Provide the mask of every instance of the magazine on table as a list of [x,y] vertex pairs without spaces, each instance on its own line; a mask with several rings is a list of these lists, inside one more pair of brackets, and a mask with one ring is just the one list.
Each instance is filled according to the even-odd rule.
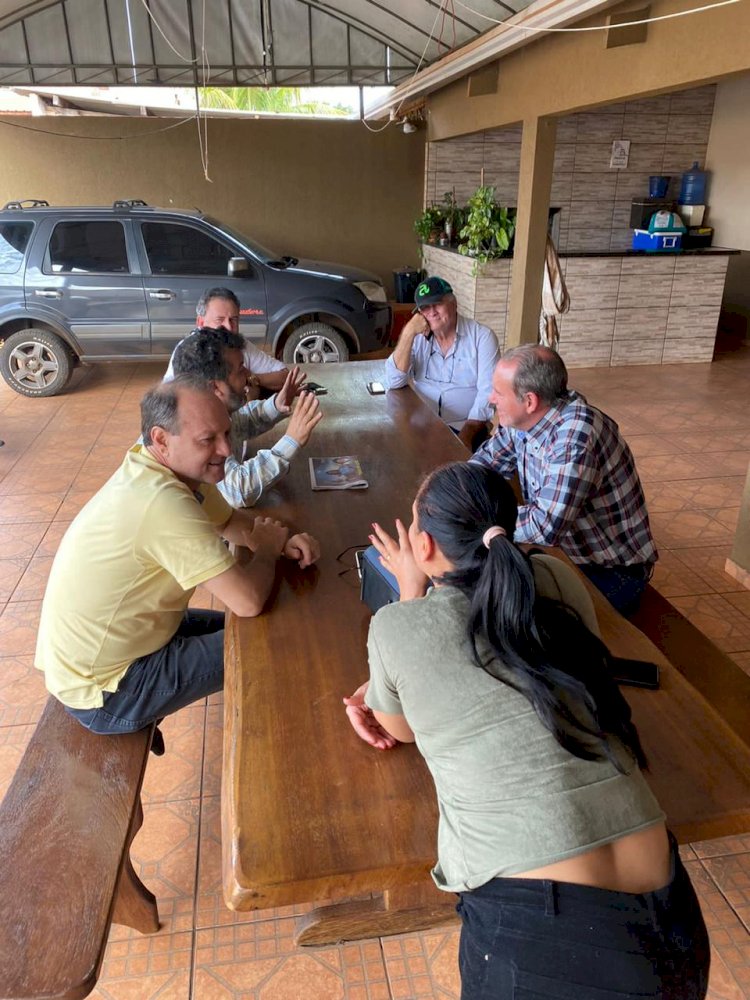
[[311,485],[313,490],[333,490],[364,489],[368,487],[368,481],[364,479],[360,463],[356,456],[343,456],[328,458],[317,457],[309,459]]

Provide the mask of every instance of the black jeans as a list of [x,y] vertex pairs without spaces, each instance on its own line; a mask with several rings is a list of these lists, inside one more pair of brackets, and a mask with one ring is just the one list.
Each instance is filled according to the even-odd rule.
[[661,1000],[702,1000],[707,992],[710,955],[708,936],[696,896],[672,838],[672,879],[667,886],[653,893],[630,894],[547,880],[496,878],[473,892],[461,893],[457,908],[462,920],[459,959],[462,987],[461,1000],[625,1000],[629,998],[651,998]]
[[153,653],[133,661],[120,681],[116,693],[104,692],[104,706],[93,709],[66,709],[76,719],[93,732],[104,734],[133,732],[144,728],[153,722],[197,700],[222,689],[224,674],[223,652],[224,640],[224,613],[211,610],[191,609],[186,611],[179,629],[169,642]]

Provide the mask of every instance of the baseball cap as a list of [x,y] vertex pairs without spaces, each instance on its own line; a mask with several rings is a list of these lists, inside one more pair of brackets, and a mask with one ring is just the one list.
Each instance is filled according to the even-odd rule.
[[415,290],[415,307],[414,312],[418,311],[422,306],[436,303],[441,301],[443,297],[453,293],[453,289],[449,283],[440,277],[433,276],[420,283]]

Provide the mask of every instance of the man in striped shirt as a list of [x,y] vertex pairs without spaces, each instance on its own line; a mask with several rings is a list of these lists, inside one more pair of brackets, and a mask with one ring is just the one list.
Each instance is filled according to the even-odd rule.
[[515,534],[515,541],[558,546],[623,614],[635,609],[658,556],[649,525],[644,495],[631,452],[613,419],[587,403],[582,395],[568,390],[566,365],[554,351],[535,345],[524,345],[507,351],[495,367],[489,401],[494,406],[499,425],[495,433],[473,456],[471,461],[491,467],[509,479],[517,471],[523,496]]
[[[293,412],[291,402],[299,391],[303,376],[296,368],[289,372],[280,390],[268,399],[246,401],[246,391],[249,375],[243,358],[244,339],[239,333],[222,328],[202,327],[183,340],[174,353],[174,372],[178,375],[195,375],[210,381],[216,394],[226,406],[231,418],[230,443],[231,455],[226,459],[224,477],[218,484],[218,489],[228,503],[235,508],[255,506],[265,491],[286,474],[294,457],[307,443],[314,428],[322,417],[317,399],[313,394],[302,391]],[[263,433],[291,414],[285,434],[270,449],[250,450],[249,440]]]

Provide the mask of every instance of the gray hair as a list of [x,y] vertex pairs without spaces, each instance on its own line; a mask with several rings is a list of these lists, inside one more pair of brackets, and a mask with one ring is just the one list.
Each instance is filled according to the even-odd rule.
[[564,363],[559,355],[550,349],[539,345],[526,344],[506,350],[500,359],[504,362],[514,362],[516,366],[513,377],[513,391],[520,401],[525,394],[531,392],[537,395],[544,404],[550,406],[567,394],[568,373]]
[[206,314],[208,306],[211,300],[218,299],[230,301],[240,310],[240,304],[239,299],[231,289],[224,287],[212,287],[204,292],[201,296],[196,307],[196,315],[203,318]]
[[172,435],[179,434],[179,422],[178,405],[180,395],[185,391],[193,391],[215,396],[214,391],[210,383],[204,378],[193,375],[179,375],[170,381],[158,384],[146,392],[141,401],[141,432],[144,445],[148,446],[152,444],[151,433],[154,427],[160,427]]

